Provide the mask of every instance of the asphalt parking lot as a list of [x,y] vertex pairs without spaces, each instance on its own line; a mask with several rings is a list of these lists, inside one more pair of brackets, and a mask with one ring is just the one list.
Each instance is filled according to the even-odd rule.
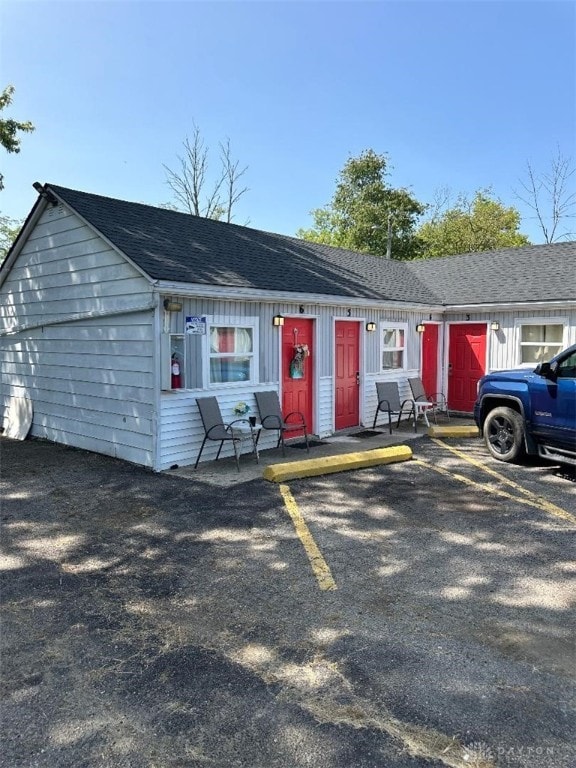
[[116,460],[36,440],[0,440],[3,600],[2,651],[3,738],[0,765],[12,768],[188,768],[205,767],[422,768],[426,766],[515,766],[555,768],[575,766],[574,533],[576,529],[576,486],[573,473],[535,462],[515,467],[490,460],[479,440],[421,440],[412,442],[413,461],[276,485],[257,479],[230,487],[217,487],[200,479],[154,474]]

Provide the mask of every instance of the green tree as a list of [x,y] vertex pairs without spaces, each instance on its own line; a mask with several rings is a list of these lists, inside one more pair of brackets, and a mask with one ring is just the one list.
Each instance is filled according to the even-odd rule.
[[[8,118],[0,118],[0,143],[8,153],[20,153],[20,139],[18,135],[19,132],[28,133],[34,131],[34,127],[31,122],[21,122]],[[8,85],[0,95],[0,113],[12,103],[13,96],[15,89],[13,85]],[[4,188],[3,178],[3,174],[0,172],[0,190]]]
[[411,259],[417,257],[419,243],[415,235],[418,218],[424,213],[425,207],[406,188],[394,188],[387,181],[389,161],[387,155],[380,155],[369,149],[348,160],[339,175],[335,192],[329,206],[311,211],[314,222],[312,229],[298,229],[297,236],[310,241],[324,243],[397,259]]
[[465,195],[459,195],[454,204],[450,205],[450,192],[444,189],[438,193],[434,204],[430,206],[431,212],[429,219],[422,224],[418,231],[422,249],[422,257],[437,257],[470,252],[477,252],[509,247],[517,247],[529,244],[529,238],[519,231],[520,221],[520,213],[513,207],[507,207],[498,199],[493,196],[490,189],[478,189],[471,200]]
[[0,265],[2,264],[21,227],[23,222],[19,220],[13,219],[7,216],[0,214]]

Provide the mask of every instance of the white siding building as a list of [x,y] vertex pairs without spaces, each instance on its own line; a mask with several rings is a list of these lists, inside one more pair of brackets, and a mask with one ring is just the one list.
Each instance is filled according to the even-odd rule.
[[[376,406],[376,380],[397,380],[402,397],[408,397],[408,378],[421,375],[435,391],[447,391],[451,409],[469,412],[475,382],[485,371],[531,363],[556,349],[576,342],[576,245],[536,246],[504,252],[450,258],[418,263],[396,262],[187,215],[46,185],[0,271],[0,424],[5,423],[14,398],[27,398],[34,408],[31,435],[124,459],[157,470],[194,464],[204,434],[195,398],[216,395],[225,421],[232,420],[235,403],[246,402],[256,415],[255,391],[277,389],[284,405],[297,400],[307,412],[309,431],[319,437],[372,424]],[[295,381],[289,371],[291,349],[303,341],[308,351],[302,381]],[[499,290],[505,271],[523,269],[523,281]],[[545,280],[533,273],[546,257],[553,262]],[[202,460],[214,459],[217,445],[208,443]],[[273,432],[262,436],[261,448],[276,444]],[[177,378],[170,375],[173,359],[181,366]],[[484,274],[499,263],[498,277]],[[284,326],[273,325],[274,316],[284,318]]]

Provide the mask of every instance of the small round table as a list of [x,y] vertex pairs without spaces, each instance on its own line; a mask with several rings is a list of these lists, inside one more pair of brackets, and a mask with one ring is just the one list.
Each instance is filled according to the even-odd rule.
[[248,421],[242,421],[241,425],[237,423],[232,425],[232,429],[235,435],[238,434],[241,440],[251,438],[253,448],[252,453],[254,453],[257,463],[259,463],[258,438],[259,434],[262,429],[262,424],[251,425]]

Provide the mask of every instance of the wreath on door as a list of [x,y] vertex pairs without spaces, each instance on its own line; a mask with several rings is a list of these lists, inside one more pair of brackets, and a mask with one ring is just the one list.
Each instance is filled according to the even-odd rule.
[[289,366],[290,378],[295,379],[300,379],[304,377],[304,362],[306,357],[310,354],[309,349],[307,344],[296,344],[293,349],[293,356]]

